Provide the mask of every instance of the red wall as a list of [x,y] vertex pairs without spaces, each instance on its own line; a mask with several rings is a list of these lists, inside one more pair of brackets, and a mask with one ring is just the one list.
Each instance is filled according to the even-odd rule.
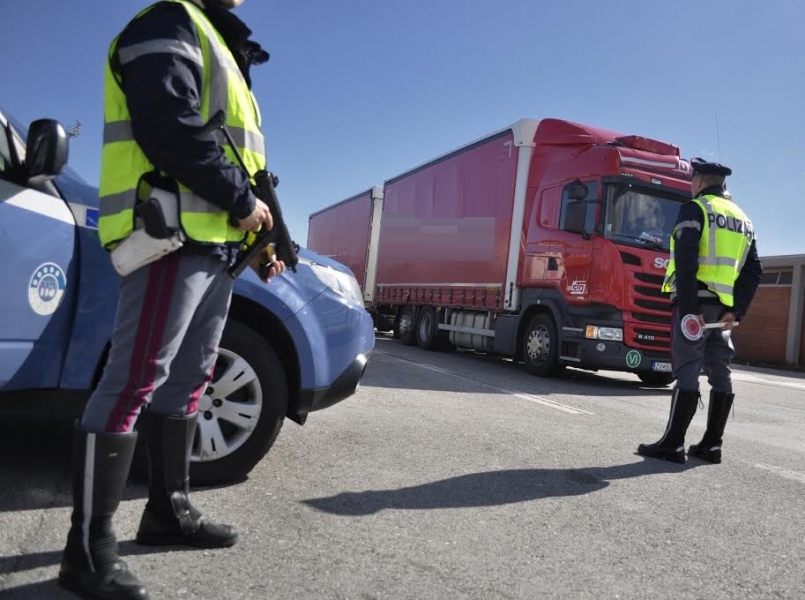
[[739,327],[733,330],[732,337],[736,350],[736,359],[770,363],[784,364],[791,292],[791,287],[760,287],[757,292],[749,311]]

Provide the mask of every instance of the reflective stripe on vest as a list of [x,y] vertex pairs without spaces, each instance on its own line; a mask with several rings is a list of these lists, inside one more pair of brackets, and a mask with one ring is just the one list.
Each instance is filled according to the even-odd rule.
[[[120,87],[120,74],[112,65],[124,65],[145,55],[163,53],[177,54],[203,67],[200,113],[205,122],[220,109],[226,114],[226,125],[251,175],[265,167],[265,142],[259,128],[261,119],[257,103],[225,42],[200,8],[188,0],[166,0],[184,6],[194,23],[199,42],[199,46],[173,39],[160,39],[118,48],[119,36],[114,39],[110,47],[105,76],[104,125],[100,191],[100,209],[99,232],[101,243],[110,250],[130,234],[133,228],[138,183],[144,174],[156,170],[134,140],[126,99]],[[181,226],[189,239],[204,243],[241,243],[245,234],[228,223],[229,214],[178,182]],[[230,162],[237,163],[233,150],[220,134],[218,140]],[[135,21],[153,9],[153,4],[135,16]]]
[[[743,211],[731,201],[714,195],[700,197],[692,200],[702,208],[704,219],[699,245],[697,280],[706,285],[711,294],[715,294],[724,305],[730,307],[734,305],[734,285],[746,261],[754,236],[753,225]],[[670,248],[671,256],[662,290],[665,292],[676,293],[675,247],[676,230],[671,238]],[[700,290],[699,296],[704,296],[707,292]]]

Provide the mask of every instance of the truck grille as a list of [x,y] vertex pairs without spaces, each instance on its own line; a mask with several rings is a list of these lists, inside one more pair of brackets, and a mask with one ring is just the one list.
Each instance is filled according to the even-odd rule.
[[631,317],[637,323],[626,323],[625,335],[629,345],[634,347],[663,352],[670,352],[670,324],[671,306],[670,299],[661,290],[664,276],[634,272],[632,284],[633,296],[631,311]]

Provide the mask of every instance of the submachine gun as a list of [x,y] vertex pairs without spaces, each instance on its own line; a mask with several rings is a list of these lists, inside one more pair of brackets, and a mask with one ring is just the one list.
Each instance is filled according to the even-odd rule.
[[[292,240],[283,217],[275,189],[278,184],[278,176],[263,169],[251,175],[234,141],[225,124],[226,118],[224,111],[217,111],[199,133],[200,136],[220,128],[231,147],[242,169],[255,180],[255,185],[251,185],[253,193],[269,207],[273,220],[273,228],[268,232],[263,225],[256,234],[249,232],[233,264],[228,271],[230,276],[235,279],[257,258],[267,250],[268,246],[273,245],[277,259],[284,261],[286,267],[295,273],[298,260],[299,245]],[[270,264],[262,261],[259,268],[260,277],[267,278]],[[230,223],[237,228],[238,222],[234,217],[230,217]]]

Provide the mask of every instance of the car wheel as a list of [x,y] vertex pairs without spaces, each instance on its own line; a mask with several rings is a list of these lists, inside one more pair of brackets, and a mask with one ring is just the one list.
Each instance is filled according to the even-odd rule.
[[674,381],[675,377],[671,374],[665,373],[646,372],[637,374],[641,381],[648,386],[655,387],[664,387],[669,385]]
[[560,374],[565,369],[558,364],[558,338],[555,325],[551,316],[547,314],[542,313],[536,315],[528,325],[523,337],[523,350],[524,366],[527,372],[537,376],[548,377]]
[[230,318],[227,323],[219,347],[219,354],[214,370],[212,380],[199,402],[198,426],[191,454],[190,477],[192,485],[213,485],[243,480],[266,454],[276,439],[284,422],[289,395],[285,373],[281,362],[268,342],[259,334],[241,322]]

